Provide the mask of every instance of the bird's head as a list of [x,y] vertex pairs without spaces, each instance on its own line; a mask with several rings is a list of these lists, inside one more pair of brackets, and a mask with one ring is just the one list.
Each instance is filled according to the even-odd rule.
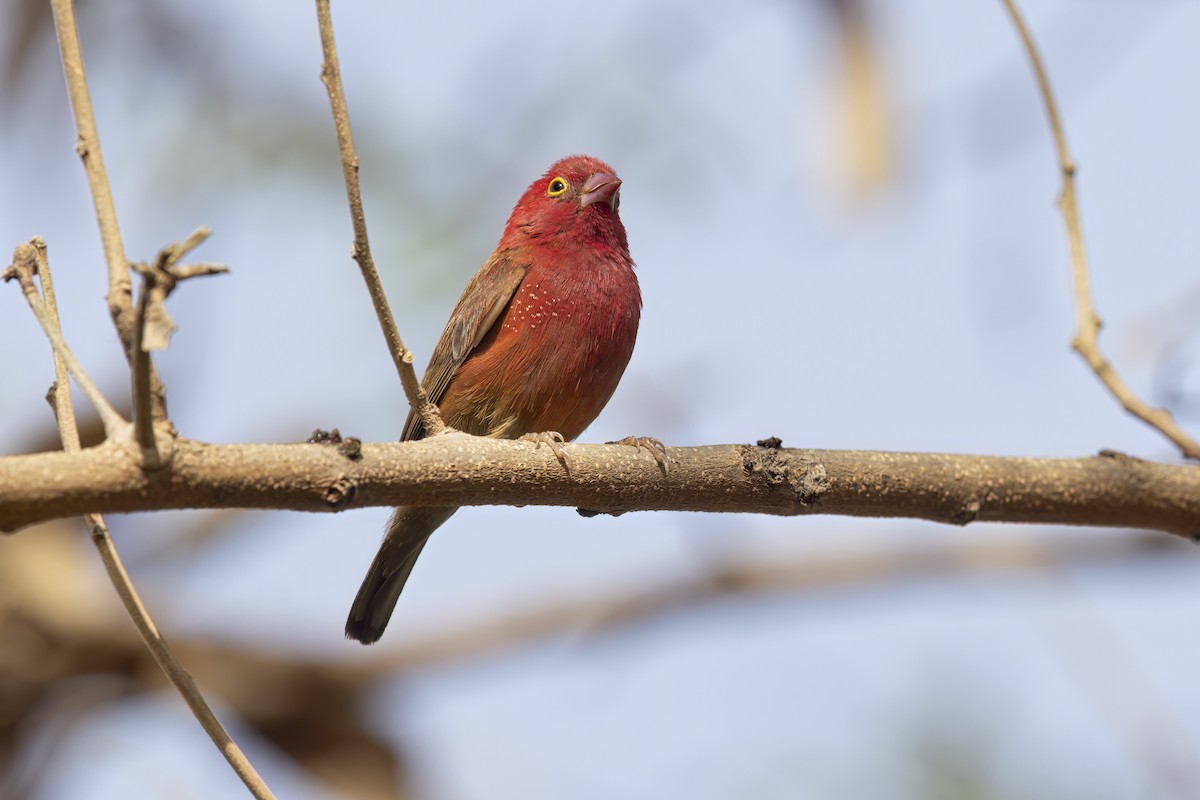
[[626,235],[618,214],[621,181],[607,164],[591,156],[577,155],[560,159],[529,186],[514,208],[507,225],[502,243],[512,245],[533,240],[556,244],[565,237],[574,241],[594,241],[627,250]]

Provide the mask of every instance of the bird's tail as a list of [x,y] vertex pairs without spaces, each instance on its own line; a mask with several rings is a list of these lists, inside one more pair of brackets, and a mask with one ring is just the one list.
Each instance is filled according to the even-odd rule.
[[407,580],[429,536],[455,512],[457,508],[429,507],[399,507],[393,513],[384,539],[354,600],[345,627],[346,636],[367,645],[376,642],[383,634]]

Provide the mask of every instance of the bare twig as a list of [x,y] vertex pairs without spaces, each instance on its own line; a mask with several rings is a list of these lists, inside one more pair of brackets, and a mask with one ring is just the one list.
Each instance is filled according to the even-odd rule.
[[[70,391],[67,365],[58,348],[52,347],[52,355],[55,368],[55,382],[48,397],[55,416],[64,450],[69,452],[78,451],[81,447],[79,431]],[[40,236],[34,236],[29,243],[34,253],[42,298],[52,330],[61,336],[61,330],[52,278],[49,266],[47,245]]]
[[1102,324],[1094,305],[1076,195],[1075,176],[1077,168],[1068,148],[1064,130],[1046,70],[1031,34],[1014,0],[1002,0],[1019,35],[1034,72],[1052,131],[1063,181],[1059,202],[1067,230],[1074,286],[1076,317],[1076,332],[1071,344],[1111,393],[1128,412],[1160,431],[1178,447],[1187,458],[1200,459],[1200,444],[1180,428],[1168,410],[1152,408],[1137,397],[1101,352],[1098,345],[1098,334]]
[[[218,721],[189,674],[174,656],[162,636],[132,583],[102,517],[98,514],[84,514],[85,522],[111,581],[143,641],[168,679],[181,695],[204,729],[254,796],[263,799],[274,797],[248,760]],[[56,378],[53,394],[53,404],[64,448],[67,453],[79,453],[81,446],[67,379],[68,350],[56,348],[54,353]],[[32,244],[23,246],[34,252],[45,299],[43,307],[53,338],[62,341],[61,330],[44,242],[36,238]]]
[[52,7],[70,101],[77,127],[76,149],[82,160],[90,187],[108,270],[110,312],[120,332],[132,336],[133,324],[131,296],[132,286],[110,187],[107,177],[88,89],[73,8],[72,0],[51,0]]
[[177,262],[211,235],[209,228],[200,227],[181,242],[162,248],[152,265],[132,264],[141,277],[141,288],[138,301],[132,364],[132,380],[136,438],[143,451],[147,468],[159,468],[166,462],[155,439],[155,425],[169,425],[167,418],[155,416],[158,410],[152,402],[152,368],[150,352],[166,348],[171,334],[177,327],[165,309],[165,301],[180,280],[199,276],[223,273],[228,270],[222,265],[208,264],[177,266]]
[[133,346],[133,359],[131,367],[134,419],[136,438],[143,451],[147,466],[151,468],[158,468],[161,464],[160,456],[156,447],[153,426],[154,419],[151,396],[150,373],[152,368],[149,350],[145,345],[148,310],[150,303],[149,279],[144,272],[142,287],[139,299]]
[[223,265],[203,264],[179,266],[179,261],[211,236],[211,230],[203,226],[198,228],[180,242],[162,247],[152,264],[141,263],[132,265],[142,278],[142,292],[139,298],[139,308],[137,320],[137,330],[142,336],[142,349],[148,352],[164,349],[168,346],[170,335],[178,328],[165,310],[165,300],[174,290],[179,281],[187,278],[224,273],[228,271]]
[[329,0],[317,0],[317,13],[324,58],[320,77],[328,92],[338,140],[354,235],[352,254],[359,266],[409,403],[418,413],[429,435],[441,434],[446,427],[436,406],[430,402],[415,374],[412,353],[403,345],[370,252],[358,176],[359,162],[355,152],[336,50]]
[[99,415],[108,439],[116,441],[128,440],[129,424],[108,402],[100,390],[77,361],[62,337],[56,316],[43,300],[35,284],[35,275],[40,274],[44,282],[49,269],[45,257],[45,243],[39,238],[34,238],[31,243],[19,245],[14,252],[12,266],[5,273],[5,278],[14,277],[18,280],[28,304],[50,342],[57,363],[61,360],[65,370],[69,371]]

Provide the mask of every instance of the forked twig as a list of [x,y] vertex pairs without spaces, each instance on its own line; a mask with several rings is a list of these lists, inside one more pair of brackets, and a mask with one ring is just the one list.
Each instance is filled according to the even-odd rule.
[[430,402],[415,373],[412,353],[405,347],[398,331],[370,252],[358,176],[359,164],[354,147],[335,43],[329,0],[316,0],[317,15],[324,58],[320,75],[329,96],[341,157],[344,178],[354,232],[353,257],[359,266],[409,403],[416,410],[430,435],[441,433],[446,427],[436,406]]
[[27,303],[51,344],[56,364],[61,364],[64,374],[61,381],[65,382],[66,371],[72,375],[99,416],[105,431],[106,438],[119,441],[128,438],[130,424],[116,411],[77,361],[62,336],[55,312],[38,292],[35,276],[41,276],[43,283],[48,283],[48,264],[45,254],[45,243],[38,236],[29,243],[20,245],[14,250],[12,266],[4,273],[5,280],[15,278],[21,287]]
[[164,247],[158,254],[153,264],[132,264],[142,279],[138,300],[131,366],[135,433],[143,452],[145,468],[156,469],[167,463],[157,444],[154,428],[156,423],[169,424],[167,418],[154,416],[157,410],[152,401],[153,369],[149,352],[166,348],[171,334],[177,327],[165,309],[165,302],[179,281],[194,277],[226,273],[227,267],[216,264],[177,265],[180,259],[212,235],[207,227],[199,227],[181,242]]
[[1166,409],[1152,408],[1136,396],[1101,352],[1098,345],[1098,334],[1102,324],[1094,305],[1076,195],[1075,176],[1077,167],[1069,151],[1058,109],[1044,64],[1030,32],[1014,0],[1002,0],[1021,40],[1034,72],[1046,111],[1054,140],[1063,181],[1059,202],[1068,235],[1075,298],[1076,330],[1072,345],[1110,392],[1128,412],[1158,430],[1175,444],[1187,458],[1200,459],[1200,444],[1184,432]]

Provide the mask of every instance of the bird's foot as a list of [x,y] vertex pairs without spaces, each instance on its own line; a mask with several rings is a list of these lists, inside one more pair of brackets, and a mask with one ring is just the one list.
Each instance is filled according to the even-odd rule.
[[615,441],[606,443],[627,445],[646,450],[652,455],[665,475],[669,473],[669,459],[665,445],[653,437],[640,437],[631,436]]
[[563,446],[566,441],[562,434],[555,431],[547,431],[538,433],[527,433],[518,438],[523,441],[529,441],[535,444],[546,444],[569,475],[571,468],[570,459]]

